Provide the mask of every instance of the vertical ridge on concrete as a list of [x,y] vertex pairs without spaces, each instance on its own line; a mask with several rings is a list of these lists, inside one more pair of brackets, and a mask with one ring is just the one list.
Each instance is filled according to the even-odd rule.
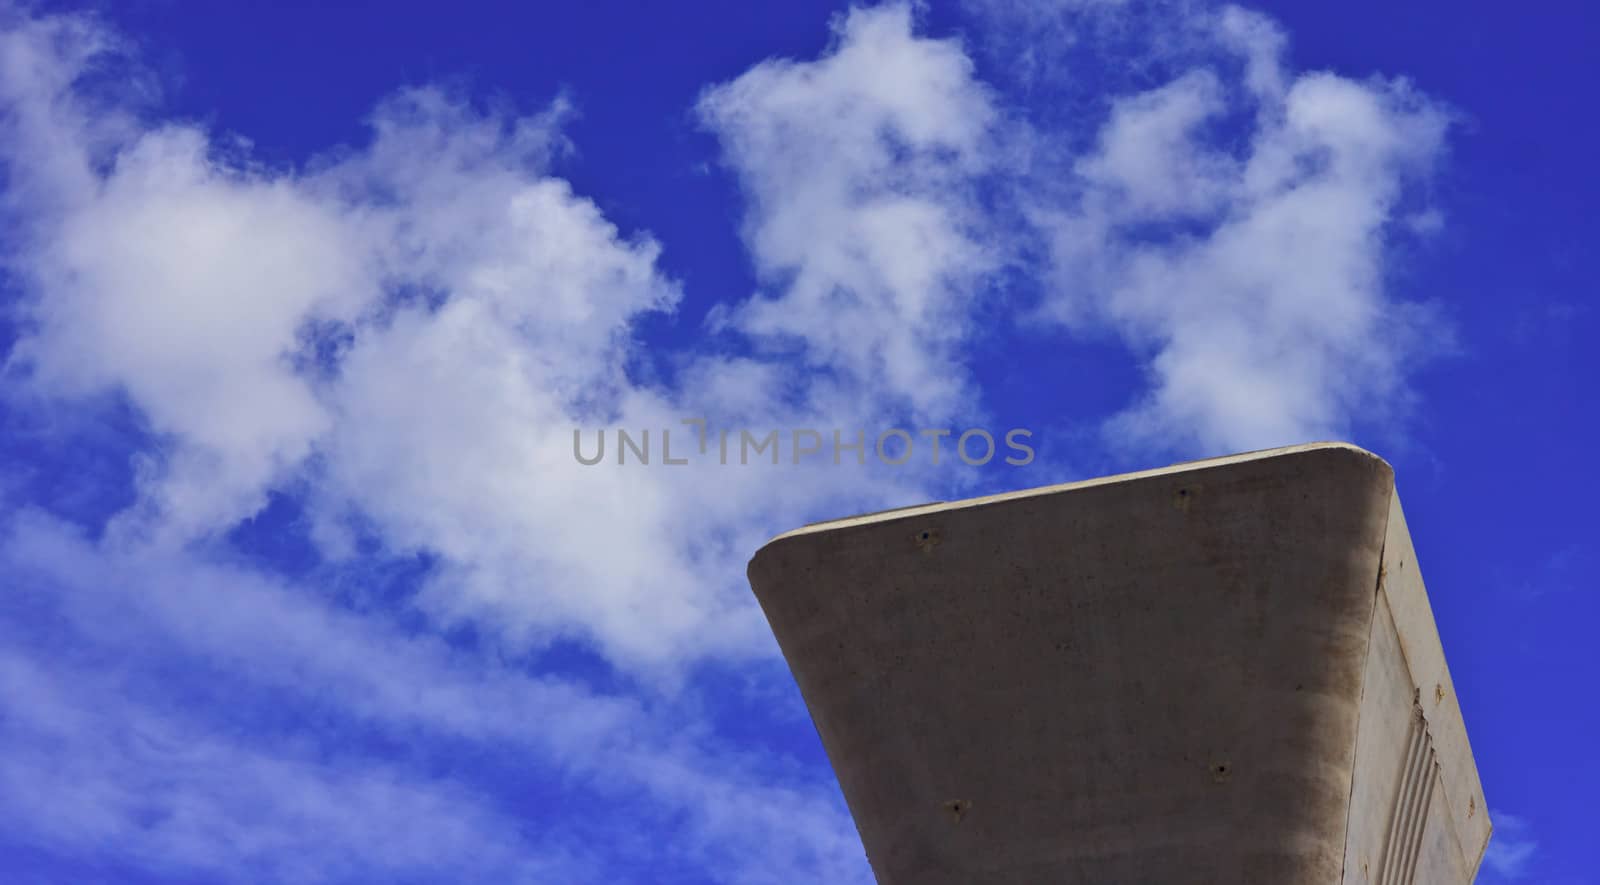
[[1407,853],[1403,869],[1407,882],[1415,882],[1417,866],[1432,804],[1432,800],[1435,789],[1439,785],[1438,766],[1431,744],[1428,751],[1428,761],[1426,774],[1426,786],[1422,795],[1412,833],[1408,838]]
[[1419,771],[1423,744],[1419,710],[1412,720],[1407,739],[1406,753],[1396,788],[1394,800],[1390,810],[1390,824],[1385,841],[1384,857],[1379,876],[1380,885],[1394,885],[1398,880],[1397,872],[1398,866],[1397,857],[1401,852],[1401,835],[1407,826],[1406,816],[1409,810],[1408,798]]
[[1437,779],[1437,766],[1424,715],[1419,705],[1412,716],[1406,766],[1397,788],[1381,879],[1382,885],[1410,885],[1414,880],[1417,858],[1425,828],[1433,789]]

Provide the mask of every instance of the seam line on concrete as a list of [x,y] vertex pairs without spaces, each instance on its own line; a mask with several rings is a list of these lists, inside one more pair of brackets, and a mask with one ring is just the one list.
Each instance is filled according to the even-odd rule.
[[1393,509],[1393,498],[1398,492],[1392,482],[1389,490],[1390,500],[1384,508],[1384,521],[1374,580],[1373,603],[1366,632],[1366,647],[1363,652],[1363,673],[1357,700],[1357,719],[1354,739],[1351,750],[1350,778],[1347,794],[1345,829],[1343,839],[1344,847],[1340,878],[1341,882],[1347,881],[1349,858],[1349,844],[1351,829],[1351,818],[1354,808],[1354,790],[1357,765],[1356,754],[1359,750],[1366,685],[1365,670],[1370,664],[1373,631],[1377,622],[1378,605],[1383,603],[1384,560],[1387,548],[1388,522]]

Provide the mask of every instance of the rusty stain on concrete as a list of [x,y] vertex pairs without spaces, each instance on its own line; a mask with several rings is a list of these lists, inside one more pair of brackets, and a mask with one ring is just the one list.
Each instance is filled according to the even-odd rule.
[[947,801],[943,804],[946,811],[950,813],[954,821],[959,823],[964,815],[970,807],[970,803],[963,800],[956,799]]

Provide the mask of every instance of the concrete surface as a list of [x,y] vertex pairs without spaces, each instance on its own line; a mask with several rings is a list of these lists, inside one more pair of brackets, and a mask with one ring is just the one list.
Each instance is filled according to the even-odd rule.
[[1388,464],[1351,445],[1317,443],[967,501],[916,507],[808,526],[776,538],[754,555],[749,578],[811,712],[880,883],[958,883],[1465,883],[1473,880],[1490,832],[1482,791]]

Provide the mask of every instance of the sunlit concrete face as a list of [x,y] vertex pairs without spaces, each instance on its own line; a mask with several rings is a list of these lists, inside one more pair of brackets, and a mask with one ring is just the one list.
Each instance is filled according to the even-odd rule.
[[823,523],[785,534],[760,549],[749,566],[750,581],[799,684],[880,883],[1464,883],[1472,881],[1491,832],[1481,787],[1388,464],[1351,445],[1319,444],[1185,464],[1161,470]]

